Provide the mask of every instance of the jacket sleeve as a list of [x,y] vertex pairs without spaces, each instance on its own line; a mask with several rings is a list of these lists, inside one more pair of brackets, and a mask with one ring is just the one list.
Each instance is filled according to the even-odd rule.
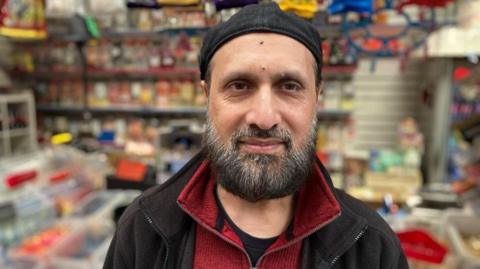
[[400,250],[400,254],[399,256],[398,263],[393,265],[394,266],[390,269],[409,269],[409,265],[405,256],[402,250]]

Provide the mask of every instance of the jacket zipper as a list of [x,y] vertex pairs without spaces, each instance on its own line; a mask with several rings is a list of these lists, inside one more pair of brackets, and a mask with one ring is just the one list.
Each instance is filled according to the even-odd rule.
[[153,222],[152,218],[148,215],[148,213],[143,210],[142,211],[143,215],[144,214],[146,220],[153,228],[162,238],[162,239],[165,243],[166,251],[165,259],[163,264],[163,268],[167,268],[167,262],[169,254],[169,245],[165,235],[163,234]]
[[[354,244],[363,236],[366,231],[367,227],[366,227],[362,229],[357,235],[354,239],[353,244]],[[335,257],[334,258],[330,263],[330,264],[328,268],[332,268],[334,265],[338,260],[341,256],[342,255],[339,255]]]
[[[258,259],[257,264],[258,266],[262,260],[265,256],[275,252],[277,252],[283,249],[287,248],[296,243],[299,241],[301,241],[312,234],[329,224],[339,217],[342,214],[340,213],[339,213],[329,220],[314,228],[311,232],[306,234],[303,236],[280,247],[271,251],[265,253]],[[258,267],[256,267],[251,268],[254,269]]]
[[196,223],[200,225],[209,231],[215,234],[221,238],[223,240],[241,251],[247,258],[249,264],[249,268],[252,269],[257,269],[257,267],[252,265],[252,262],[247,252],[242,248],[236,244],[236,243],[229,239],[224,237],[221,233],[214,229],[213,229],[207,225],[206,225],[197,218],[191,214],[190,215],[189,211],[184,208],[180,205],[179,205],[188,215],[194,219]]

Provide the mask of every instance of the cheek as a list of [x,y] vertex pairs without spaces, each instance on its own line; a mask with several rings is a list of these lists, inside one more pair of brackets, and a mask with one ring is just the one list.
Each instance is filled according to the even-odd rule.
[[289,128],[294,140],[294,144],[298,145],[306,142],[306,140],[310,138],[310,134],[312,126],[314,122],[314,117],[316,117],[316,110],[309,106],[302,109],[292,109],[283,117],[285,121]]
[[225,105],[220,102],[211,102],[209,105],[209,115],[214,128],[215,128],[217,134],[223,143],[229,142],[232,135],[240,126],[241,120],[241,115],[234,109]]

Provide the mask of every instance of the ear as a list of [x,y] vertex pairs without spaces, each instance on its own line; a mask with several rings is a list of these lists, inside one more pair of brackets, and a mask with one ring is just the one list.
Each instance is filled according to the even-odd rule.
[[209,97],[209,88],[206,82],[204,81],[206,80],[202,80],[200,83],[200,86],[204,93],[207,98]]
[[322,94],[323,96],[324,86],[324,82],[322,82],[324,81],[320,82],[318,86],[316,86],[316,93],[317,101]]

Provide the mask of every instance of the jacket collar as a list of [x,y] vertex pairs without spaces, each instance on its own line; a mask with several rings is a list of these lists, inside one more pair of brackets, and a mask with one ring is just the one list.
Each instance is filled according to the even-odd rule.
[[[340,207],[318,166],[314,164],[311,175],[296,195],[296,206],[292,229],[289,229],[289,233],[283,233],[269,249],[275,249],[287,244],[291,241],[298,241],[334,220],[340,213]],[[189,182],[182,191],[178,199],[179,206],[197,221],[213,230],[217,228],[217,222],[219,211],[216,204],[214,196],[215,178],[211,175],[208,161],[203,161]],[[222,233],[235,242],[240,242],[239,238],[231,232]]]
[[[162,185],[152,188],[144,193],[139,201],[141,210],[152,219],[154,226],[158,228],[158,232],[167,240],[167,244],[172,243],[185,232],[185,225],[191,224],[192,218],[184,211],[181,208],[177,202],[181,194],[191,182],[196,177],[203,174],[199,171],[205,172],[206,166],[205,155],[203,150],[193,158],[175,175]],[[316,162],[317,172],[320,173],[321,179],[318,183],[320,187],[325,188],[325,195],[333,207],[331,208],[337,208],[333,204],[337,203],[341,214],[330,223],[315,232],[310,242],[322,249],[322,260],[331,260],[336,256],[341,254],[347,246],[354,243],[354,237],[365,228],[366,220],[345,206],[335,189],[326,169],[317,158]],[[298,223],[301,227],[298,231],[306,231],[317,226],[309,223],[305,219],[309,220],[309,214],[305,208],[306,215],[298,217]],[[216,208],[209,211],[215,217],[205,219],[205,221],[211,220],[214,227],[215,226]],[[320,210],[313,211],[320,216],[325,213]],[[325,219],[331,219],[331,211]],[[297,231],[294,236],[300,236]],[[208,173],[202,176],[209,176]],[[205,191],[208,184],[205,184]],[[316,194],[320,196],[321,192]]]

